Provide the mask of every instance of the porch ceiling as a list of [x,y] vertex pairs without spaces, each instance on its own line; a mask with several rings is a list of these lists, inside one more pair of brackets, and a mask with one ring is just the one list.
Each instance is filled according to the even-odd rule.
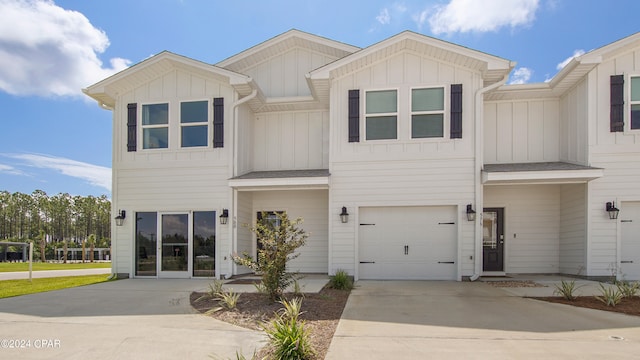
[[251,191],[272,190],[277,189],[281,190],[286,189],[328,189],[329,185],[329,178],[330,174],[328,169],[313,169],[309,170],[289,170],[267,171],[258,171],[245,174],[229,179],[229,186],[241,191]]
[[498,185],[503,184],[507,185],[520,184],[560,184],[583,183],[596,179],[604,175],[604,170],[600,168],[585,166],[562,162],[540,162],[538,163],[521,163],[499,164],[485,164],[482,173],[482,182],[486,185]]

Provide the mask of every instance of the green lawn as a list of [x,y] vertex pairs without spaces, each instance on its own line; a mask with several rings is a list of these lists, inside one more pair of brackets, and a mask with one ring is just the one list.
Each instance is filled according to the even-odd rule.
[[87,276],[74,276],[50,278],[33,278],[31,284],[28,279],[14,280],[8,280],[0,281],[0,298],[4,298],[49,291],[62,289],[98,283],[108,281],[111,275],[91,275]]
[[[45,263],[35,262],[34,261],[32,271],[53,270],[61,270],[82,269],[105,268],[111,268],[111,262],[91,263],[69,263],[65,264],[59,263]],[[0,263],[0,272],[7,272],[28,271],[28,263]]]

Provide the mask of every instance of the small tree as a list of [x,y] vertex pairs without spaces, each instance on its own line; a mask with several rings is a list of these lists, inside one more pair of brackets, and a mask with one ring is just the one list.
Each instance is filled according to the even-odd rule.
[[262,215],[250,230],[257,235],[258,249],[257,260],[247,253],[240,256],[234,256],[233,259],[236,264],[249,267],[253,270],[262,274],[262,283],[271,300],[280,300],[284,290],[298,278],[298,273],[286,272],[287,262],[297,257],[300,254],[294,254],[295,250],[304,245],[308,236],[306,232],[297,226],[303,222],[302,217],[291,221],[286,213],[277,214],[277,222],[266,213],[262,213]]
[[90,250],[89,256],[90,262],[94,262],[94,251],[96,243],[96,238],[95,234],[91,234],[88,239],[88,243]]
[[46,236],[44,231],[40,229],[39,234],[39,238],[38,243],[39,241],[40,252],[41,262],[45,263],[46,261]]

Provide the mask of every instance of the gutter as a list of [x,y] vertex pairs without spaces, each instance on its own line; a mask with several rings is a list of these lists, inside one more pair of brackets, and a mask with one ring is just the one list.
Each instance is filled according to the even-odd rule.
[[[255,98],[259,92],[255,88],[250,94],[234,102],[232,106],[233,118],[233,143],[232,166],[232,177],[237,176],[238,146],[238,126],[239,116],[237,110],[239,106]],[[232,244],[231,252],[228,256],[229,266],[228,264],[229,274],[224,275],[227,278],[231,277],[234,272],[233,267],[234,265],[231,254],[237,251],[237,228],[236,224],[237,214],[237,207],[235,206],[237,201],[237,189],[231,189],[231,200],[229,201],[232,215],[231,223],[228,226],[232,228],[229,230],[230,244]]]
[[482,252],[481,242],[482,236],[482,229],[479,225],[482,218],[483,192],[481,173],[483,166],[483,118],[484,104],[483,97],[486,92],[493,90],[505,84],[509,76],[509,72],[499,81],[476,91],[475,96],[475,114],[474,118],[475,124],[475,170],[474,174],[475,180],[475,203],[476,211],[480,216],[476,217],[474,236],[474,273],[470,278],[471,281],[476,281],[480,276],[482,272],[481,264]]

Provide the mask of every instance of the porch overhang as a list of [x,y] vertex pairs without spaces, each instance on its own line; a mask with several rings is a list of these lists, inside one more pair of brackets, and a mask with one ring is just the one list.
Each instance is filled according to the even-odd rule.
[[312,170],[291,170],[269,171],[258,171],[245,174],[229,179],[229,186],[240,191],[256,191],[279,190],[321,190],[329,188],[329,178],[330,174],[328,169],[314,169]]
[[482,181],[484,185],[510,185],[533,184],[573,184],[584,183],[604,176],[604,169],[562,162],[541,162],[539,163],[522,163],[500,164],[485,164],[482,173]]

